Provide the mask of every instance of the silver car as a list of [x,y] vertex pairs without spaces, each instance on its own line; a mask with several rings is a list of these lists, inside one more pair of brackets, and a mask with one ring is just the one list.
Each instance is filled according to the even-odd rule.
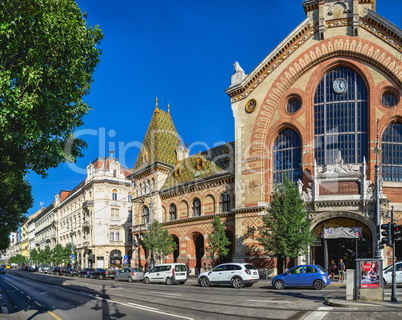
[[115,276],[114,280],[117,281],[126,281],[130,282],[137,281],[142,281],[144,278],[144,272],[139,268],[135,268],[127,267],[129,268],[124,268],[118,271]]

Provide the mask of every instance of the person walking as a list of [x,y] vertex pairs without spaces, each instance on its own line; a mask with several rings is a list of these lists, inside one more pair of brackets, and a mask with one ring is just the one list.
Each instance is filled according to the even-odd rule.
[[329,270],[332,282],[333,281],[334,281],[335,272],[336,274],[337,272],[337,266],[334,260],[332,259],[329,265]]
[[338,268],[339,282],[343,282],[345,280],[345,276],[346,266],[344,262],[343,263],[343,259],[340,259],[338,264]]

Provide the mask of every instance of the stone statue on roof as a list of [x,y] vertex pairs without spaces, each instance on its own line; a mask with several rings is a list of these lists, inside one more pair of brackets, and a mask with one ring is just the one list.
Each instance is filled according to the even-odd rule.
[[231,86],[235,85],[241,82],[246,76],[245,72],[244,71],[238,62],[236,61],[233,66],[234,66],[234,73],[231,78]]

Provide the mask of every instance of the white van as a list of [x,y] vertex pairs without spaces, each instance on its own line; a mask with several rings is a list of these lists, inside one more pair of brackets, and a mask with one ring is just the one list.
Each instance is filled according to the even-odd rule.
[[180,263],[168,263],[166,264],[161,264],[157,265],[150,271],[145,273],[144,278],[144,282],[148,284],[151,283],[164,283],[168,285],[175,283],[184,284],[187,279],[187,268],[186,264]]

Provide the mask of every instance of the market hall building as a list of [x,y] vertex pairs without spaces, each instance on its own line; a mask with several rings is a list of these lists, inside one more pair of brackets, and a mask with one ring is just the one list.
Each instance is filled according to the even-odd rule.
[[[132,230],[134,242],[132,264],[144,266],[149,256],[140,241],[150,216],[164,223],[175,240],[179,249],[165,260],[188,263],[191,268],[197,270],[210,261],[206,253],[208,235],[212,230],[212,216],[219,215],[226,226],[228,236],[232,244],[228,260],[253,262],[257,267],[275,269],[282,265],[261,251],[258,242],[259,230],[275,184],[280,182],[284,172],[295,181],[306,204],[312,232],[317,238],[307,255],[289,263],[313,263],[326,266],[330,259],[344,259],[348,266],[353,268],[355,257],[373,257],[376,249],[376,211],[377,199],[380,210],[380,223],[389,222],[390,210],[394,208],[395,218],[400,219],[402,210],[402,118],[401,101],[402,59],[401,30],[376,12],[376,0],[309,0],[301,2],[307,17],[247,75],[236,61],[230,87],[226,91],[230,98],[235,124],[235,142],[191,157],[178,137],[169,113],[156,108],[131,178],[137,191],[134,203],[135,220]],[[332,229],[338,232],[344,229],[360,230],[358,238],[323,238],[324,230]],[[176,133],[155,138],[152,149],[149,139],[152,130]],[[382,252],[386,265],[390,262],[392,252],[386,247]],[[395,255],[402,259],[402,248],[398,242]],[[380,184],[376,185],[376,163]],[[214,160],[226,159],[223,163]]]

